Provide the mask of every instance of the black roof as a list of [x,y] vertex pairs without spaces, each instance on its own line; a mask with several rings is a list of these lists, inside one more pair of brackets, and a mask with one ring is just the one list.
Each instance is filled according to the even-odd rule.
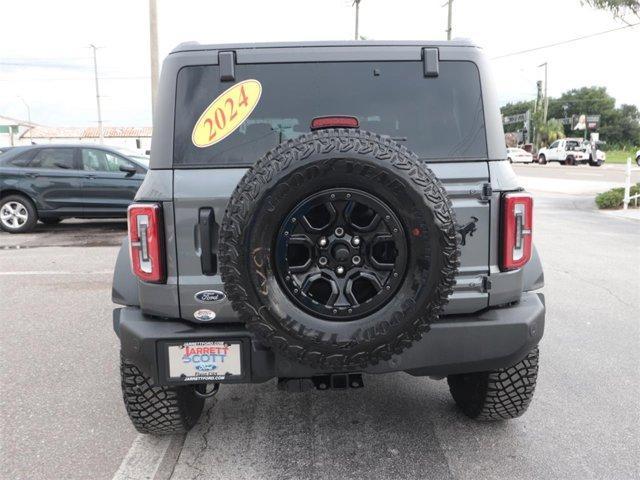
[[392,46],[400,47],[405,46],[440,47],[479,47],[469,39],[464,39],[460,38],[449,41],[440,41],[426,40],[422,41],[410,40],[405,41],[401,40],[387,41],[317,41],[291,42],[235,43],[237,44],[203,44],[193,41],[181,43],[173,49],[171,53],[195,51],[245,49],[280,48],[294,48],[298,47],[302,48],[319,47],[369,47]]

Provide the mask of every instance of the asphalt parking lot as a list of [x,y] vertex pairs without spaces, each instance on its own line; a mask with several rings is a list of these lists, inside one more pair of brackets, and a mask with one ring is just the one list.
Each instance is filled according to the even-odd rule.
[[223,386],[215,399],[209,400],[199,424],[187,436],[162,439],[138,435],[127,419],[121,399],[118,369],[118,341],[111,329],[110,274],[126,223],[69,221],[20,236],[0,233],[1,404],[2,454],[1,478],[30,479],[124,479],[285,478],[298,479],[342,478],[527,479],[533,478],[630,479],[640,478],[640,395],[639,306],[640,222],[609,216],[594,210],[592,191],[624,182],[624,173],[617,165],[605,168],[517,165],[516,169],[535,198],[535,241],[543,261],[546,280],[547,327],[541,346],[540,376],[534,401],[524,417],[511,422],[484,424],[470,421],[455,409],[445,383],[399,374],[365,377],[365,389],[343,392],[310,392],[294,395],[277,391],[274,382],[253,386]]

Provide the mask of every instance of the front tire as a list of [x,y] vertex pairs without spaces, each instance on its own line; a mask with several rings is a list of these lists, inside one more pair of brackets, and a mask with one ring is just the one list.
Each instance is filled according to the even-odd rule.
[[134,426],[140,433],[162,435],[184,433],[191,429],[196,423],[200,416],[204,405],[204,399],[196,395],[194,386],[176,387],[170,387],[154,385],[149,377],[142,373],[137,366],[121,357],[121,383],[124,402],[128,415]]
[[9,195],[0,200],[0,228],[5,231],[11,233],[25,233],[31,231],[37,223],[38,219],[36,208],[29,198],[25,196],[16,194],[17,195]]
[[523,360],[510,367],[493,371],[481,372],[467,374],[449,375],[448,380],[451,395],[464,414],[473,419],[487,421],[511,419],[521,416],[527,409],[533,396],[537,379],[539,354],[538,347],[534,347]]
[[539,155],[538,159],[538,163],[542,165],[548,164],[546,158],[544,154],[541,155]]

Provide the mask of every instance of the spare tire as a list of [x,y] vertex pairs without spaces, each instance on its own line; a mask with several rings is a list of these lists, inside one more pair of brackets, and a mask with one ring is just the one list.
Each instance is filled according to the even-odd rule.
[[454,214],[451,203],[438,179],[415,155],[388,137],[354,129],[327,129],[313,132],[281,144],[262,157],[243,177],[230,199],[220,230],[220,261],[222,281],[234,309],[250,330],[267,345],[297,362],[325,370],[353,370],[386,360],[408,348],[427,332],[451,294],[459,262],[459,253]]

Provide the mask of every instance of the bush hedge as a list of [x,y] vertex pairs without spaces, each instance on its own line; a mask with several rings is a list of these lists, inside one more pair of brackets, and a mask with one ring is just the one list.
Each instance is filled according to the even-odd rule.
[[[599,209],[614,209],[623,207],[624,193],[624,188],[615,188],[606,192],[598,194],[595,199],[595,201]],[[640,191],[640,183],[633,185],[630,189],[630,196],[637,195]],[[636,201],[632,200],[629,205],[633,207]]]

